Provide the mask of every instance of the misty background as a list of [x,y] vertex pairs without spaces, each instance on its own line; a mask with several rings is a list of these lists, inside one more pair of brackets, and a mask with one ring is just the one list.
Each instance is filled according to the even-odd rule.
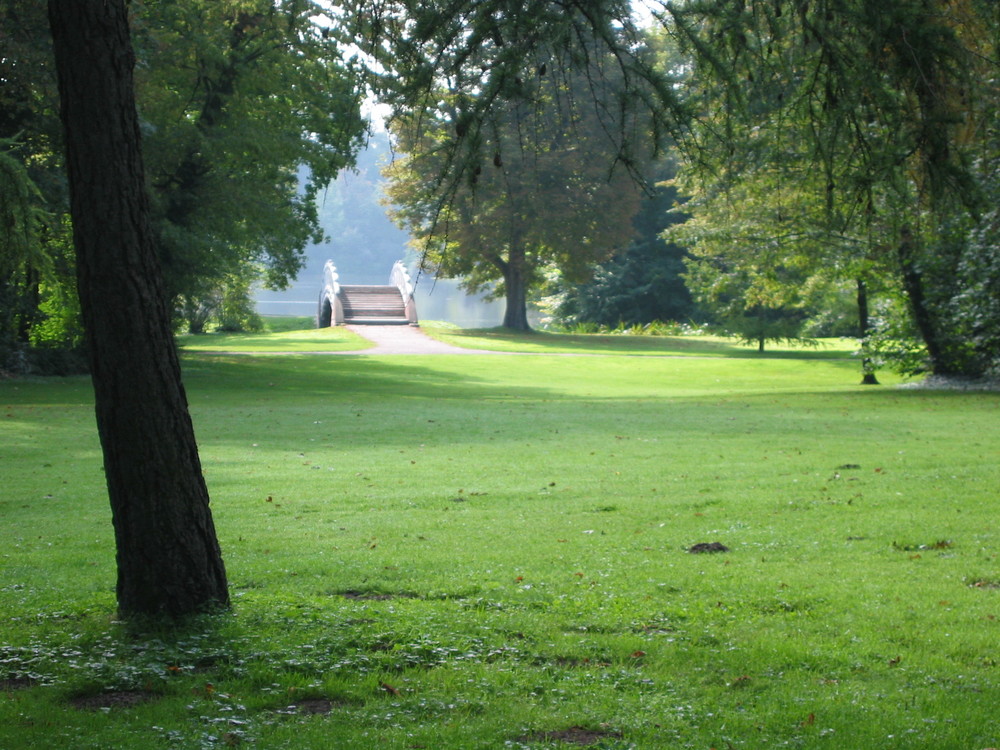
[[500,325],[503,317],[503,301],[486,301],[480,296],[470,296],[460,289],[458,280],[436,279],[432,275],[417,272],[419,258],[407,244],[409,236],[389,219],[386,206],[381,204],[383,180],[380,169],[392,159],[388,135],[379,129],[372,134],[367,148],[358,154],[356,169],[343,171],[317,199],[320,222],[326,237],[324,242],[305,248],[305,265],[294,282],[285,291],[259,289],[255,296],[258,312],[262,315],[315,315],[319,296],[323,286],[323,268],[327,259],[332,259],[337,268],[340,284],[380,285],[389,283],[389,275],[395,261],[404,260],[414,283],[418,316],[422,320],[441,320],[466,328],[494,327]]

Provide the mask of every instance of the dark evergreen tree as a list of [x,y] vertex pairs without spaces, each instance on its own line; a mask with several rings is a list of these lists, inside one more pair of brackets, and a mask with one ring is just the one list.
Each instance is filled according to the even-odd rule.
[[689,321],[699,317],[683,278],[685,249],[663,238],[662,233],[670,225],[683,220],[683,216],[670,211],[677,201],[677,190],[670,186],[659,186],[643,203],[634,221],[636,237],[626,248],[595,268],[592,280],[576,285],[561,284],[560,299],[555,312],[563,323],[593,323],[606,326],[645,324],[657,321]]

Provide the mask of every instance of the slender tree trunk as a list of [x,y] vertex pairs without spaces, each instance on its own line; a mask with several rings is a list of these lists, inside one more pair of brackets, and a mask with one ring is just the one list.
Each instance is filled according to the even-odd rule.
[[29,343],[31,330],[40,315],[38,311],[41,300],[40,285],[40,273],[29,264],[26,268],[24,274],[24,297],[20,302],[19,309],[16,315],[17,325],[17,340],[22,343]]
[[95,393],[97,425],[101,440],[117,550],[119,611],[123,614],[158,614],[181,615],[228,603],[226,578],[185,395],[149,219],[132,76],[134,60],[124,0],[48,0],[65,131],[79,293]]
[[857,301],[859,321],[859,335],[862,353],[862,368],[863,374],[862,385],[878,385],[874,364],[868,352],[867,338],[870,332],[869,304],[866,283],[864,279],[859,277],[857,281]]
[[504,278],[506,293],[506,303],[503,327],[519,331],[531,331],[527,316],[527,303],[526,298],[527,286],[526,257],[524,248],[520,244],[511,247],[508,259],[504,268]]

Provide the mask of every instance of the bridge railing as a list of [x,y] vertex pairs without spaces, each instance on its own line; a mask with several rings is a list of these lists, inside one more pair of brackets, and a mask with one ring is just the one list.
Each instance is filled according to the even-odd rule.
[[332,260],[327,260],[324,266],[324,285],[319,298],[316,320],[317,327],[326,327],[344,324],[344,313],[340,293],[339,275]]
[[414,288],[408,271],[403,261],[397,260],[393,266],[390,275],[390,284],[397,287],[402,297],[405,308],[406,317],[410,325],[417,325],[418,321],[414,297]]

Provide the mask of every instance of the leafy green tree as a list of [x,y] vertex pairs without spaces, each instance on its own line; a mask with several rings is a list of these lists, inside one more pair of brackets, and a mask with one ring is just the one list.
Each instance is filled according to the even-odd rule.
[[224,283],[219,299],[217,317],[219,324],[219,330],[230,332],[258,332],[264,329],[263,321],[256,311],[251,294],[251,286],[247,279],[247,275],[234,273]]
[[[775,150],[771,159],[758,165],[746,164],[736,176],[715,177],[694,171],[675,181],[691,198],[683,205],[688,221],[672,226],[666,234],[689,250],[687,281],[692,292],[720,324],[763,349],[764,341],[801,338],[809,322],[846,306],[835,298],[851,296],[856,307],[849,330],[864,343],[868,330],[868,291],[880,258],[886,254],[876,245],[872,233],[860,237],[847,231],[856,228],[826,206],[823,192],[816,187],[817,176],[809,158],[787,142],[778,157],[781,134],[776,135],[777,144],[770,142],[765,147]],[[863,356],[864,382],[874,382],[872,358]],[[758,134],[761,143],[776,137],[771,134]]]
[[340,42],[318,22],[326,13],[320,4],[303,0],[279,3],[268,0],[177,1],[147,0],[137,18],[137,49],[144,63],[139,83],[140,106],[147,129],[144,140],[158,242],[170,295],[211,294],[238,273],[262,274],[266,284],[282,288],[301,268],[304,246],[321,238],[315,196],[349,163],[361,143],[364,128],[359,109],[360,77],[340,60]]
[[[952,314],[952,300],[970,290],[959,289],[957,270],[971,222],[982,206],[982,191],[972,166],[996,100],[991,69],[995,64],[998,21],[993,4],[974,1],[906,0],[876,3],[859,0],[747,3],[707,2],[663,5],[671,30],[693,58],[692,104],[705,115],[688,142],[689,167],[714,176],[708,183],[739,179],[746,170],[759,175],[762,166],[786,164],[789,143],[801,153],[795,158],[812,167],[810,188],[829,216],[828,224],[845,237],[875,237],[868,247],[875,274],[892,267],[893,282],[903,289],[927,350],[933,372],[975,374],[982,362],[960,320]],[[851,262],[840,264],[846,272],[858,255],[850,248]],[[871,258],[876,250],[887,257]]]
[[[245,274],[244,285],[258,279],[271,286],[284,287],[300,268],[306,243],[322,238],[314,197],[351,160],[366,127],[359,113],[361,83],[358,72],[341,60],[341,45],[331,32],[325,6],[304,0],[279,4],[265,0],[179,1],[148,0],[133,7],[132,19],[139,64],[136,84],[153,209],[152,217],[169,296],[185,303],[200,297],[209,300],[229,286],[234,273]],[[0,138],[18,138],[18,156],[40,190],[39,201],[52,220],[38,235],[55,270],[70,269],[43,283],[34,268],[32,282],[18,281],[25,304],[37,310],[47,302],[40,290],[71,302],[72,287],[58,282],[72,276],[72,256],[68,240],[67,202],[50,42],[43,4],[14,0],[0,0],[0,20],[6,33],[0,38],[4,83],[0,90]]]
[[[388,199],[397,206],[394,217],[413,234],[425,264],[444,277],[461,277],[469,291],[482,291],[496,282],[495,293],[507,299],[503,326],[527,331],[527,292],[540,284],[544,268],[555,265],[568,279],[578,280],[589,273],[590,263],[605,259],[627,243],[632,233],[631,219],[639,208],[640,190],[626,170],[608,171],[617,149],[587,106],[562,105],[543,100],[530,105],[511,102],[505,110],[495,105],[489,117],[495,140],[518,146],[495,154],[491,163],[474,168],[468,180],[454,187],[448,204],[438,203],[442,151],[433,146],[451,138],[453,115],[421,116],[424,137],[413,143],[406,136],[416,131],[405,120],[399,130],[399,148],[408,154],[388,168]],[[583,81],[576,81],[577,87],[560,88],[559,93],[569,99],[579,94]]]
[[[468,201],[461,210],[451,204],[462,200],[472,182],[484,196],[492,163],[507,174],[523,173],[539,155],[550,152],[540,170],[567,170],[567,165],[556,165],[555,151],[577,148],[579,154],[564,157],[577,163],[571,168],[597,176],[601,169],[616,180],[618,171],[642,180],[645,166],[682,117],[672,81],[657,68],[632,17],[629,4],[620,0],[581,0],[565,6],[542,0],[434,0],[418,3],[401,0],[373,5],[354,0],[345,5],[353,36],[375,63],[375,90],[393,108],[396,133],[421,152],[423,238],[435,234],[445,244],[470,214]],[[504,255],[495,255],[492,274],[502,274],[502,292],[509,297],[507,325],[524,327],[522,288],[535,281],[536,253],[564,252],[578,240],[570,235],[561,249],[551,240],[516,236],[517,223],[507,223]],[[521,212],[537,210],[524,197],[525,178],[517,177],[522,186],[512,185],[509,206]],[[590,154],[575,144],[577,121]],[[471,288],[482,287],[485,276],[470,279]],[[581,257],[597,258],[588,247],[581,247]],[[580,278],[578,271],[559,261],[572,277]],[[466,248],[480,241],[467,236],[462,242]],[[595,124],[602,134],[603,143],[594,141]],[[435,262],[458,255],[439,252]],[[445,272],[472,272],[470,267]]]
[[66,214],[68,207],[61,153],[61,134],[57,117],[57,93],[45,5],[27,0],[0,0],[0,197],[0,369],[64,372],[81,367],[75,348],[81,343],[73,280],[74,259]]
[[962,322],[964,330],[969,331],[972,347],[980,354],[982,370],[993,377],[1000,377],[1000,208],[1000,164],[992,158],[988,166],[987,190],[993,207],[984,213],[969,236],[958,265],[959,286],[963,291],[952,299],[954,315]]
[[41,206],[40,193],[19,159],[13,157],[10,152],[15,145],[9,141],[0,141],[0,184],[4,185],[0,197],[0,275],[0,324],[4,340],[27,339],[27,330],[36,307],[17,288],[25,282],[25,277],[40,276],[51,265],[51,259],[44,254],[39,236],[39,229],[45,218]]

